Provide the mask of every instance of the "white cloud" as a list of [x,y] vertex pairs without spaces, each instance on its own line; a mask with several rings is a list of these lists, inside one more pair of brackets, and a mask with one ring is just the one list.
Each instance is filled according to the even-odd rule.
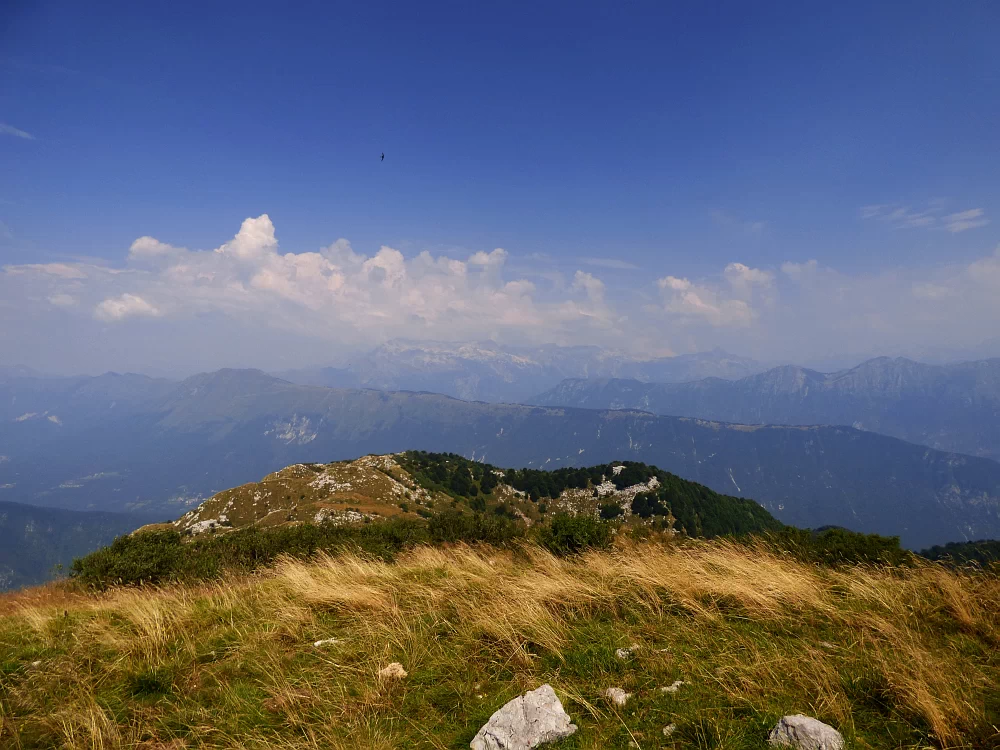
[[724,270],[724,276],[734,291],[744,298],[751,296],[756,286],[762,289],[769,288],[774,280],[774,276],[771,272],[749,267],[742,263],[729,263]]
[[267,256],[275,251],[277,247],[277,241],[273,224],[266,213],[256,218],[248,218],[244,220],[238,233],[231,240],[215,250],[216,253],[230,256],[249,261],[258,260]]
[[[525,275],[510,269],[508,252],[500,248],[454,256],[424,252],[408,255],[385,245],[370,255],[357,251],[344,238],[310,252],[282,252],[273,224],[266,215],[245,221],[237,234],[217,250],[189,250],[147,236],[135,240],[117,267],[75,262],[6,266],[0,276],[0,335],[9,358],[29,360],[22,352],[58,351],[75,363],[91,356],[99,368],[143,368],[152,360],[200,368],[253,365],[274,369],[328,361],[339,353],[368,348],[389,338],[470,340],[492,337],[503,343],[599,344],[644,353],[701,350],[719,346],[764,358],[798,361],[830,352],[897,351],[915,345],[971,346],[994,335],[1000,315],[1000,254],[992,252],[970,262],[920,269],[888,269],[876,274],[844,273],[813,260],[793,260],[771,270],[736,261],[722,265],[714,275],[694,277],[664,268],[657,280],[610,280],[580,269],[566,276]],[[141,324],[108,329],[107,322],[159,318],[154,339]],[[965,215],[956,221],[976,221],[983,217]],[[113,360],[127,350],[132,361]],[[57,367],[56,353],[46,360]]]
[[658,280],[657,284],[663,295],[663,312],[683,323],[706,323],[715,327],[747,327],[753,322],[758,313],[755,305],[769,305],[772,301],[771,287],[775,278],[771,272],[753,268],[741,263],[730,263],[724,269],[722,283],[707,280],[696,283],[686,278],[667,276]]
[[34,136],[27,132],[3,123],[0,123],[0,135],[7,135],[28,140],[35,140]]
[[64,293],[58,293],[52,295],[47,298],[52,305],[59,307],[72,307],[77,304],[77,300],[71,295]]
[[108,298],[97,305],[94,311],[95,318],[106,321],[117,321],[136,316],[143,317],[157,317],[161,315],[160,311],[141,297],[129,293],[125,293],[116,298]]
[[386,245],[370,256],[358,253],[343,238],[315,252],[282,253],[271,218],[265,215],[245,220],[236,236],[213,251],[187,250],[145,235],[132,242],[124,268],[107,268],[81,263],[7,266],[5,275],[35,278],[50,304],[69,308],[70,297],[92,311],[95,319],[107,322],[139,317],[159,317],[178,322],[227,318],[253,331],[262,329],[349,346],[368,346],[390,337],[478,338],[493,334],[513,340],[576,341],[587,338],[586,331],[606,331],[613,326],[613,314],[604,299],[604,283],[591,273],[577,272],[571,286],[559,289],[547,284],[542,291],[526,278],[510,278],[505,268],[509,254],[501,248],[457,258],[423,252],[410,257]]
[[144,236],[134,240],[129,249],[129,259],[140,259],[159,258],[176,254],[183,252],[183,248],[177,248],[168,244],[161,242],[150,236]]
[[905,205],[897,204],[876,204],[864,206],[860,209],[860,216],[867,220],[878,220],[886,223],[897,229],[921,228],[930,229],[943,229],[955,233],[986,226],[989,222],[982,207],[941,216],[947,201],[943,199],[933,199],[924,210],[916,211]]
[[604,297],[605,286],[603,282],[588,272],[577,270],[574,276],[573,289],[584,289],[589,299],[596,301],[602,301]]
[[78,264],[51,263],[47,264],[29,264],[4,266],[3,270],[7,273],[13,275],[19,275],[34,274],[57,277],[65,279],[83,279],[88,277],[82,266]]
[[949,232],[956,233],[985,226],[990,223],[984,216],[984,209],[977,208],[947,215],[943,219],[944,225]]

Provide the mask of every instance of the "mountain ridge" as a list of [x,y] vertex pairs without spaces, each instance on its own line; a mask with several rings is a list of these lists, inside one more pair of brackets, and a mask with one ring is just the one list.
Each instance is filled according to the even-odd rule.
[[[840,525],[858,531],[902,536],[904,545],[920,549],[937,543],[1000,536],[1000,464],[988,459],[942,452],[851,427],[742,425],[694,418],[665,417],[643,412],[467,402],[440,395],[300,386],[263,375],[233,371],[187,383],[138,413],[100,420],[79,431],[56,431],[48,440],[16,448],[0,466],[0,485],[9,485],[6,497],[48,506],[143,511],[179,516],[214,493],[295,463],[324,462],[370,453],[382,454],[414,449],[455,453],[503,467],[547,468],[626,460],[645,462],[723,493],[754,498],[783,522],[802,527]],[[239,377],[250,377],[257,386],[250,396],[226,384]],[[0,423],[10,445],[24,423]]]
[[655,413],[751,424],[816,424],[849,425],[947,451],[1000,459],[1000,359],[974,361],[949,365],[926,365],[903,358],[875,358],[847,370],[825,373],[794,366],[782,366],[735,381],[707,379],[686,383],[656,384],[621,379],[569,380],[529,401],[540,405],[597,408],[638,408]]
[[295,383],[331,387],[371,387],[383,390],[406,390],[436,392],[464,399],[497,402],[520,402],[568,376],[624,375],[645,380],[683,380],[710,374],[739,377],[763,368],[754,360],[729,354],[720,349],[704,352],[648,359],[594,346],[571,346],[505,347],[491,341],[467,342],[416,342],[403,339],[393,339],[350,361],[335,366],[283,371],[275,374]]

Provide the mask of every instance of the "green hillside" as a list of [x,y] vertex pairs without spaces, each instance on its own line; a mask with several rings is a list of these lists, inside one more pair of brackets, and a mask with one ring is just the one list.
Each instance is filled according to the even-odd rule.
[[173,523],[154,524],[74,562],[72,574],[82,583],[103,588],[112,584],[212,578],[228,570],[254,570],[284,555],[307,557],[321,551],[356,550],[387,559],[415,545],[448,542],[485,542],[500,546],[527,537],[558,553],[606,545],[620,528],[683,537],[706,537],[780,531],[785,527],[752,500],[724,496],[653,467],[634,462],[611,463],[582,469],[534,470],[504,470],[452,454],[409,452],[391,456],[371,456],[329,464],[293,465],[253,483],[221,492]]
[[[726,534],[739,534],[777,529],[784,526],[753,500],[718,494],[706,487],[640,462],[622,461],[582,468],[565,468],[548,471],[533,469],[502,470],[488,464],[471,461],[455,454],[409,452],[402,455],[401,463],[427,489],[447,492],[476,509],[485,510],[495,498],[498,486],[508,485],[534,503],[542,514],[553,511],[584,512],[611,520],[618,518],[696,536],[711,537]],[[632,496],[623,503],[622,493]]]

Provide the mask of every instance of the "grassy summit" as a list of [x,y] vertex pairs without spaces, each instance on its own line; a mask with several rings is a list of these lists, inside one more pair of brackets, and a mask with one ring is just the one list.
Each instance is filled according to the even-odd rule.
[[327,464],[295,464],[252,483],[218,493],[172,525],[175,529],[194,534],[252,526],[272,527],[290,524],[330,522],[343,525],[393,517],[426,518],[443,511],[488,512],[532,524],[558,513],[616,518],[662,529],[674,529],[695,536],[750,532],[782,527],[763,507],[750,500],[724,495],[646,464],[625,461],[580,468],[546,471],[529,469],[507,470],[454,455],[413,451],[394,455],[370,456]]
[[296,464],[253,483],[219,493],[173,523],[151,525],[73,563],[76,581],[95,586],[212,578],[225,570],[250,571],[286,555],[305,557],[320,551],[356,550],[387,559],[418,544],[463,541],[503,545],[529,536],[556,553],[574,552],[583,547],[606,544],[619,527],[671,535],[711,536],[780,530],[784,526],[752,500],[719,495],[702,486],[641,463],[623,462],[578,469],[505,471],[454,455],[412,452],[390,456],[373,456],[328,464]]
[[[54,586],[0,597],[0,746],[23,748],[461,748],[506,700],[548,681],[581,730],[558,748],[763,748],[768,728],[783,714],[805,712],[839,728],[854,748],[995,747],[1000,740],[1000,586],[995,576],[962,572],[927,563],[901,568],[816,566],[758,545],[719,540],[635,544],[622,539],[611,549],[560,558],[531,543],[512,549],[419,546],[390,562],[350,554],[301,560],[287,558],[253,576],[229,575],[211,583],[150,588],[123,588],[99,595]],[[613,706],[600,697],[611,686],[633,694],[626,706]],[[379,678],[379,671],[396,661],[404,667],[406,678]],[[670,723],[677,728],[668,739],[660,731]]]
[[[764,748],[768,729],[784,714],[808,713],[840,729],[852,748],[983,748],[1000,746],[1000,582],[994,573],[924,562],[890,540],[831,529],[816,533],[783,527],[752,501],[726,497],[641,463],[618,463],[584,469],[503,471],[452,455],[411,453],[324,465],[298,465],[214,497],[183,519],[131,535],[75,563],[76,579],[0,597],[0,748],[287,748],[463,748],[494,711],[518,694],[550,682],[580,730],[556,748]],[[632,695],[621,707],[601,697],[609,687]]]

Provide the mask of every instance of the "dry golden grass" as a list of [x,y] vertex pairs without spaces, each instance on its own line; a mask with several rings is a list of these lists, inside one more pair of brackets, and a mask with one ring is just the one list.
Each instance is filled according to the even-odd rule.
[[[929,563],[906,569],[826,569],[736,543],[719,541],[684,545],[624,544],[612,551],[559,559],[533,545],[511,551],[464,547],[415,549],[394,564],[346,556],[284,561],[264,574],[197,586],[118,590],[92,597],[50,589],[0,601],[0,746],[85,748],[192,747],[216,748],[464,747],[488,715],[514,695],[548,680],[561,695],[582,730],[565,747],[686,747],[762,747],[767,725],[784,713],[807,712],[840,727],[854,747],[1000,747],[996,727],[1000,705],[1000,585],[995,577],[951,571]],[[625,709],[611,709],[598,693],[614,683],[636,694]],[[405,680],[378,680],[378,670],[396,660],[410,673]],[[674,698],[656,689],[680,677],[688,682]],[[614,648],[639,643],[635,659],[616,659]],[[670,743],[657,731],[669,721],[679,725]],[[317,648],[311,642],[328,637],[337,641]]]

